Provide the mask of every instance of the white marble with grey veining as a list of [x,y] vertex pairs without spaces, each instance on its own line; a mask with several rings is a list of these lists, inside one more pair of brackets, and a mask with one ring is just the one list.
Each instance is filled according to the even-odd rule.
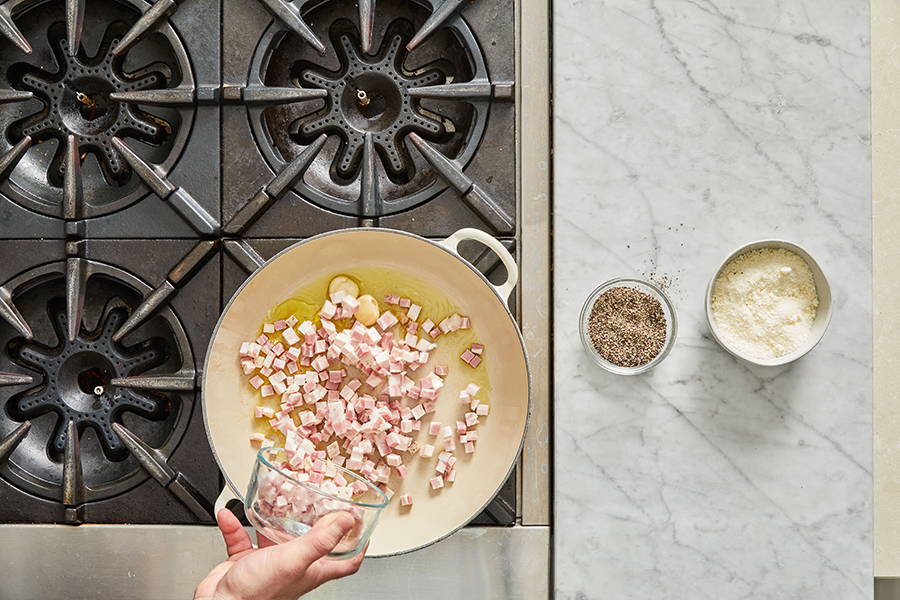
[[[556,0],[554,4],[555,292],[555,583],[557,598],[738,599],[867,599],[872,597],[871,476],[871,312],[868,7],[863,0]],[[820,347],[793,366],[767,369],[745,366],[717,347],[706,331],[702,299],[709,276],[723,256],[738,244],[762,237],[782,237],[805,245],[828,273],[836,303],[832,324]],[[630,379],[596,369],[581,349],[576,326],[582,302],[594,286],[610,277],[653,272],[674,278],[670,293],[678,311],[680,331],[673,353],[652,373]]]

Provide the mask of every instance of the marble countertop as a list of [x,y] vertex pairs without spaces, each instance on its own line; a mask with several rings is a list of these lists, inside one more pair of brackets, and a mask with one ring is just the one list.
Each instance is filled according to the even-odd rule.
[[[870,136],[869,124],[868,7],[865,1],[767,0],[558,0],[554,3],[555,357],[555,585],[558,598],[728,599],[733,598],[872,598]],[[737,245],[763,237],[782,237],[806,246],[829,275],[835,303],[833,322],[823,342],[810,355],[788,367],[758,368],[739,362],[717,346],[706,330],[703,308],[705,285],[720,260]],[[668,281],[679,319],[679,336],[672,354],[652,373],[630,378],[611,375],[594,366],[581,347],[577,331],[578,314],[585,297],[598,283],[618,275],[651,275]]]

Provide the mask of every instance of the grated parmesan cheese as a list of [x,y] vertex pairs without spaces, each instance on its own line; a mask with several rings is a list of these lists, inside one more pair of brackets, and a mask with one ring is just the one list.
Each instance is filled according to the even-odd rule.
[[813,274],[805,261],[795,253],[782,248],[764,248],[750,251],[735,258],[726,265],[714,282],[711,306],[720,337],[725,344],[740,354],[757,359],[773,359],[797,350],[807,339],[817,312],[818,300]]

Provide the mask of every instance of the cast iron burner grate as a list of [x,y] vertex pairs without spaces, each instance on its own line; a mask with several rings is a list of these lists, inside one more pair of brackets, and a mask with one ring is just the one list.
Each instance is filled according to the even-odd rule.
[[[77,507],[86,502],[108,498],[128,490],[152,476],[171,489],[173,484],[200,516],[209,514],[182,482],[173,483],[178,474],[165,464],[185,433],[194,403],[194,360],[186,333],[170,308],[161,308],[126,335],[121,331],[151,289],[131,274],[107,264],[74,257],[63,262],[49,263],[26,272],[0,287],[0,314],[10,318],[0,322],[0,347],[6,351],[0,358],[6,366],[31,375],[0,374],[0,438],[0,474],[18,488],[52,500],[61,500],[68,507]],[[31,384],[13,394],[6,391],[8,385]]]
[[[264,33],[254,55],[244,99],[270,94],[282,96],[265,107],[253,102],[248,109],[258,144],[271,167],[302,197],[326,209],[363,218],[374,218],[406,211],[433,198],[451,184],[467,194],[474,184],[460,172],[475,154],[483,136],[494,91],[481,50],[469,26],[461,19],[429,11],[429,6],[404,0],[383,0],[377,4],[378,22],[385,24],[376,28],[373,3],[359,3],[360,23],[357,27],[354,4],[329,0],[310,8],[299,22],[291,8],[276,0],[265,1],[286,23],[275,21]],[[426,23],[417,32],[414,23]]]
[[[15,37],[24,53],[3,52],[0,60],[0,193],[26,208],[48,216],[73,220],[97,217],[115,212],[147,196],[147,189],[168,200],[174,188],[166,179],[187,145],[197,109],[195,101],[197,93],[189,56],[178,34],[163,18],[174,3],[162,0],[149,6],[142,0],[96,0],[73,2],[46,2],[38,0],[8,0],[2,4],[15,13]],[[205,214],[193,219],[196,204],[181,194],[171,204],[204,234],[212,229]]]
[[[96,56],[88,57],[83,47],[75,56],[66,54],[67,42],[63,24],[56,23],[50,30],[50,44],[60,68],[56,73],[21,63],[12,66],[10,79],[14,87],[32,92],[44,104],[41,110],[13,123],[10,129],[12,141],[17,142],[27,136],[40,143],[54,138],[63,146],[70,134],[77,137],[82,161],[87,153],[95,154],[105,175],[110,181],[123,182],[131,171],[111,142],[114,137],[129,137],[148,144],[159,145],[174,131],[171,124],[131,105],[110,100],[110,94],[137,91],[165,87],[172,78],[171,68],[158,62],[137,73],[127,73],[124,69],[124,57],[115,55],[113,51],[128,27],[125,23],[117,22],[108,27]],[[57,158],[49,173],[53,184],[61,187],[64,168],[63,160]]]
[[401,137],[410,130],[432,140],[446,137],[453,127],[449,119],[434,113],[426,114],[419,101],[409,96],[409,89],[447,81],[447,75],[436,67],[417,74],[403,67],[407,51],[403,48],[414,33],[412,24],[405,20],[396,20],[389,28],[377,57],[366,58],[356,37],[340,31],[349,31],[354,26],[348,21],[338,21],[332,29],[332,40],[343,68],[335,73],[304,61],[294,66],[303,84],[326,89],[329,95],[324,109],[295,123],[292,127],[298,130],[296,137],[299,143],[308,145],[323,133],[340,135],[341,145],[332,164],[333,175],[337,180],[348,182],[358,174],[362,166],[364,149],[369,137],[389,178],[402,183],[410,180],[416,170]]
[[67,325],[65,301],[58,297],[51,301],[48,311],[59,341],[55,348],[33,341],[14,340],[8,349],[12,357],[28,368],[43,374],[44,386],[12,396],[6,405],[10,415],[19,422],[34,419],[53,411],[58,417],[56,430],[48,442],[51,454],[62,457],[67,441],[66,423],[72,420],[80,433],[87,426],[95,429],[104,452],[110,460],[122,460],[129,451],[112,429],[112,423],[120,421],[122,411],[130,411],[152,421],[164,420],[161,400],[130,389],[117,388],[111,384],[114,379],[136,375],[165,362],[164,344],[160,338],[150,339],[128,347],[111,339],[128,315],[123,307],[115,307],[108,310],[95,332],[89,332],[82,328],[74,341],[69,341],[65,334]]

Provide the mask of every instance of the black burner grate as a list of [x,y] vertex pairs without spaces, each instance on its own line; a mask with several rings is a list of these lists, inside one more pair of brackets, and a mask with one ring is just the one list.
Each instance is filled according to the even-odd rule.
[[302,119],[291,127],[298,129],[297,140],[306,146],[322,133],[337,133],[341,139],[341,145],[334,159],[332,170],[338,178],[348,181],[359,173],[363,160],[364,147],[369,136],[389,177],[395,180],[408,181],[415,172],[412,160],[401,141],[404,133],[414,131],[428,138],[437,138],[449,134],[443,118],[437,119],[425,114],[418,100],[409,96],[409,89],[445,81],[448,76],[435,67],[418,74],[404,69],[405,49],[401,51],[414,32],[409,21],[397,20],[389,29],[379,54],[375,57],[366,57],[354,35],[339,32],[353,27],[348,21],[338,21],[333,28],[334,44],[344,68],[337,72],[329,72],[309,63],[301,63],[295,66],[304,85],[323,88],[328,91],[325,109]]
[[[11,83],[15,88],[33,92],[42,104],[39,110],[13,123],[10,128],[13,142],[17,142],[27,136],[41,143],[55,138],[62,146],[69,135],[77,135],[82,158],[89,153],[96,155],[103,173],[110,182],[122,183],[130,173],[128,167],[112,144],[113,137],[130,138],[152,145],[160,145],[173,131],[173,125],[134,106],[110,100],[110,94],[167,87],[172,78],[171,68],[161,63],[149,66],[143,73],[125,73],[124,58],[113,54],[113,50],[128,26],[120,22],[109,26],[96,56],[88,57],[83,49],[76,55],[68,55],[65,50],[67,43],[63,26],[60,22],[50,30],[50,45],[61,69],[54,73],[21,62],[11,67]],[[49,172],[51,183],[61,188],[64,166],[61,156]]]
[[23,421],[37,418],[52,411],[58,416],[56,431],[49,441],[49,451],[61,457],[67,444],[65,423],[73,420],[80,433],[87,425],[95,429],[104,452],[112,460],[122,460],[128,451],[112,428],[112,422],[121,421],[122,411],[130,411],[152,421],[163,420],[165,412],[162,399],[111,385],[114,379],[138,374],[165,362],[164,345],[161,339],[149,340],[128,348],[111,338],[128,315],[124,307],[116,307],[107,311],[96,331],[88,332],[83,327],[74,341],[67,340],[65,333],[67,321],[65,302],[60,298],[52,300],[49,311],[59,343],[55,348],[35,341],[14,340],[10,345],[11,356],[25,367],[42,374],[44,382],[42,386],[13,396],[7,403],[8,412],[17,420]]
[[[250,107],[251,121],[261,149],[276,172],[315,144],[322,135],[329,136],[293,187],[305,198],[329,210],[368,219],[401,212],[429,201],[446,188],[448,182],[427,154],[421,154],[407,138],[412,135],[429,142],[434,151],[464,165],[474,156],[485,130],[492,92],[482,51],[467,24],[457,18],[416,46],[417,30],[412,21],[426,21],[429,11],[421,5],[401,0],[385,0],[377,5],[377,17],[387,24],[375,32],[357,25],[356,8],[350,3],[327,1],[311,9],[305,17],[314,24],[310,31],[327,39],[324,55],[302,34],[285,30],[286,25],[276,21],[265,32],[252,59],[250,88],[261,85],[277,89],[324,90],[324,97],[273,106]],[[362,31],[368,31],[368,39],[363,40]]]

